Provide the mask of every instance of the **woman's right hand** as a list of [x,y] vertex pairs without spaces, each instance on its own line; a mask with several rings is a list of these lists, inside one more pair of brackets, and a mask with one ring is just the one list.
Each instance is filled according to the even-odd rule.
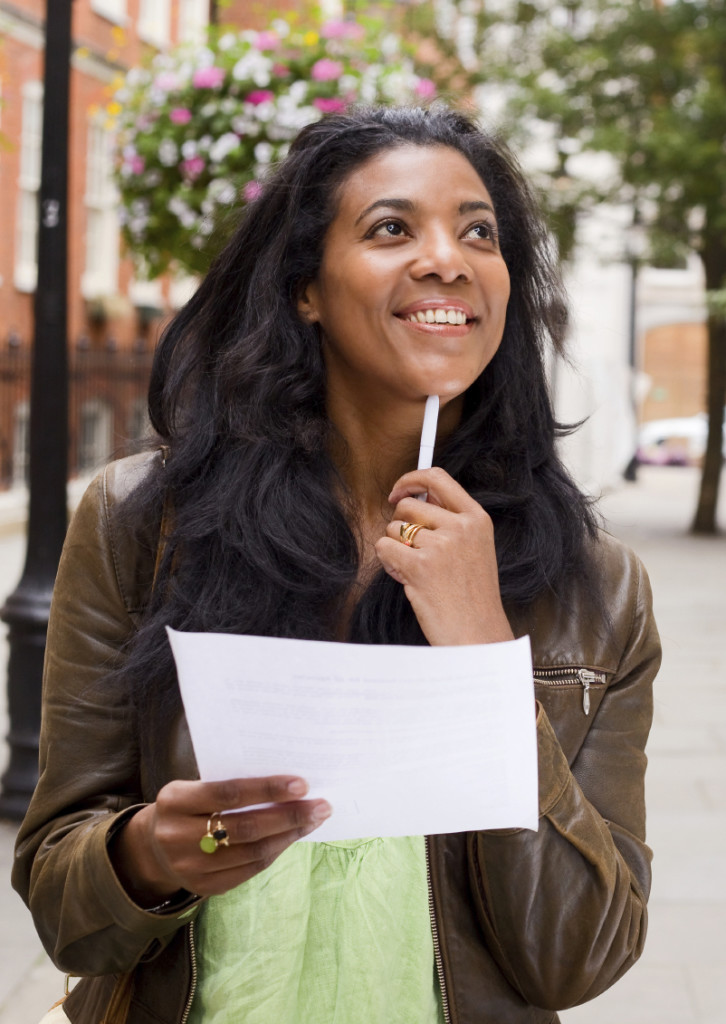
[[[326,800],[303,800],[308,788],[304,780],[289,775],[260,778],[228,780],[223,782],[173,781],[160,790],[155,802],[147,805],[133,815],[113,839],[110,854],[117,875],[131,897],[142,906],[156,904],[182,889],[204,896],[217,895],[231,890],[268,867],[287,847],[319,826],[332,812]],[[221,814],[229,839],[229,846],[220,845],[212,854],[201,851],[200,840],[205,835],[210,816]]]

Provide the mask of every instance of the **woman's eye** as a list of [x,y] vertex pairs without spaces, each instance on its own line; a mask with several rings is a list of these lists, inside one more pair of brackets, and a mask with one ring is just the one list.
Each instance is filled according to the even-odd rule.
[[382,222],[373,227],[371,233],[371,237],[400,237],[404,232],[403,226],[397,221],[391,220]]
[[483,222],[474,225],[467,230],[465,237],[472,236],[478,239],[488,241],[497,241],[497,233],[494,224]]

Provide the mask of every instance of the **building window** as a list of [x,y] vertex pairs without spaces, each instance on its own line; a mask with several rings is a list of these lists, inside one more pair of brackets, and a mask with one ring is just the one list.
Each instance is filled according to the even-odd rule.
[[118,24],[125,24],[126,20],[126,0],[91,0],[91,9],[96,13]]
[[27,485],[29,481],[30,415],[29,401],[23,401],[15,405],[13,420],[12,482],[13,486]]
[[171,11],[170,0],[140,0],[139,18],[137,28],[139,36],[145,41],[157,47],[162,47],[168,44],[170,40],[170,17]]
[[129,453],[142,450],[148,438],[154,433],[149,419],[147,402],[146,398],[137,398],[131,404],[128,410],[127,429],[128,440],[127,449]]
[[22,109],[20,155],[20,172],[18,186],[18,201],[14,281],[20,291],[31,292],[35,290],[37,279],[38,198],[41,172],[42,130],[42,84],[36,81],[25,83],[22,88]]
[[98,120],[91,120],[88,130],[85,203],[86,209],[86,241],[85,268],[81,285],[84,298],[91,299],[116,294],[118,286],[119,245],[118,194],[113,178],[113,136]]
[[105,464],[112,452],[112,427],[113,415],[111,407],[104,400],[92,399],[85,402],[81,408],[78,453],[78,473],[95,471]]
[[184,42],[198,42],[203,39],[206,27],[209,23],[209,0],[179,0],[178,25],[178,40]]

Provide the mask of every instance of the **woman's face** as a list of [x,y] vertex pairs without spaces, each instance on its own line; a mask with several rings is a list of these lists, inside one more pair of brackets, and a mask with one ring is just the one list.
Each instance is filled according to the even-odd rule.
[[354,402],[419,401],[431,393],[446,401],[463,394],[494,356],[502,338],[510,289],[509,274],[498,245],[495,212],[488,190],[466,158],[450,147],[402,145],[375,156],[353,171],[340,188],[338,211],[326,235],[319,276],[306,287],[298,307],[303,318],[320,324],[329,392]]

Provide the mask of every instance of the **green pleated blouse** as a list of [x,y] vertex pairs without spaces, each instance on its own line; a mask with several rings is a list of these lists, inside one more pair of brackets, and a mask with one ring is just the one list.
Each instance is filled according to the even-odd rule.
[[225,896],[210,898],[198,917],[196,927],[198,982],[188,1024],[402,1024],[443,1024],[444,1019],[434,957],[423,836],[293,844],[267,869]]

